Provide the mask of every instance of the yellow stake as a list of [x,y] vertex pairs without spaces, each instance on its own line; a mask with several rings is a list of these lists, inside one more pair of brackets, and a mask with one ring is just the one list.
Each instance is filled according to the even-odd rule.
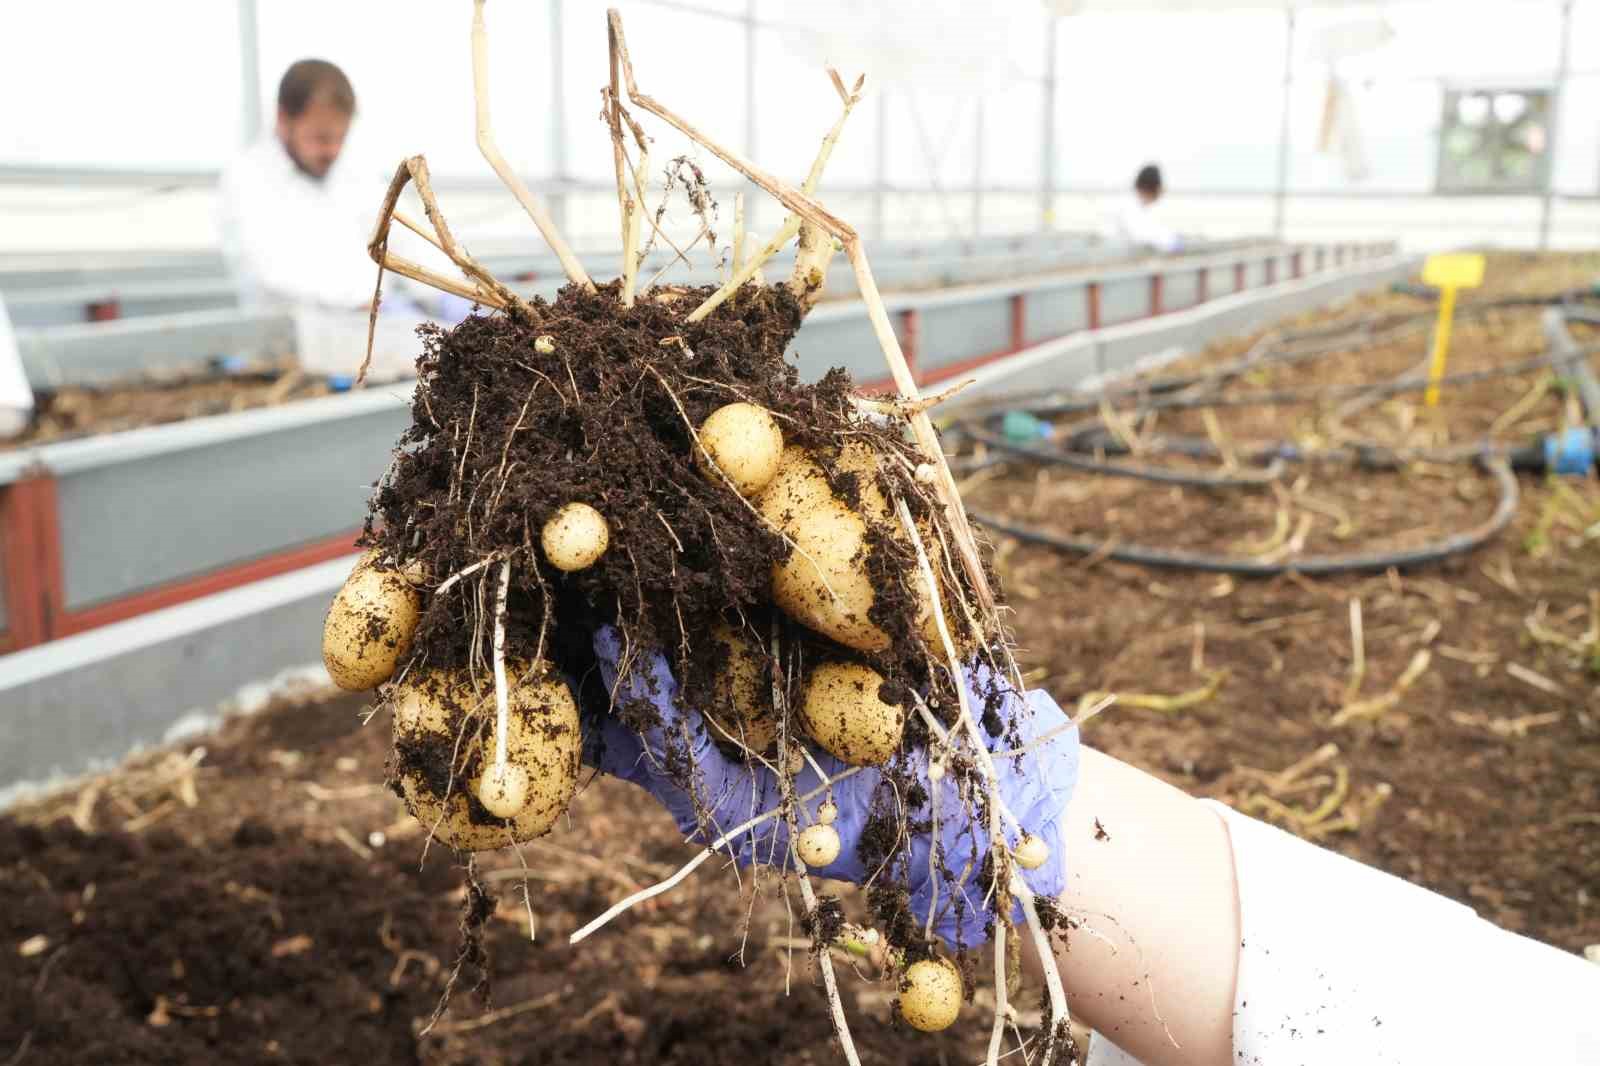
[[1425,401],[1427,407],[1437,407],[1440,392],[1439,385],[1445,370],[1451,334],[1456,297],[1458,289],[1475,287],[1481,284],[1484,270],[1484,256],[1476,253],[1455,253],[1430,256],[1424,264],[1423,281],[1440,289],[1439,310],[1433,342]]

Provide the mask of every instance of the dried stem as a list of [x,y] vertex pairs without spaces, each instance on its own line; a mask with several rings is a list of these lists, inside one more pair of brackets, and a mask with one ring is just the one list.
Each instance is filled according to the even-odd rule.
[[492,133],[489,102],[487,42],[483,14],[485,0],[475,0],[471,35],[477,145],[484,158],[522,206],[558,258],[567,277],[593,292],[594,285],[542,205],[505,160],[498,148]]
[[[752,257],[741,265],[743,243],[736,227],[735,258],[732,277],[688,316],[688,321],[693,322],[703,319],[759,272],[762,266],[797,234],[802,234],[802,252],[796,256],[795,276],[799,277],[803,260],[805,242],[803,220],[799,214],[790,214],[776,235]],[[862,80],[858,79],[854,95],[841,93],[844,110],[823,141],[801,188],[807,196],[813,194],[851,110],[859,100]],[[824,241],[828,249],[820,267],[825,271],[827,258],[832,254],[831,243]],[[829,72],[837,86],[843,87],[837,75],[830,67]],[[742,207],[742,192],[736,202],[736,212]],[[620,36],[620,22],[616,22],[614,36]],[[630,72],[629,93],[634,93]],[[820,280],[816,290],[820,294]]]
[[[788,287],[808,311],[818,301],[824,288],[827,266],[835,251],[832,236],[818,226],[808,222],[800,225],[798,250]],[[813,194],[849,114],[859,100],[864,77],[858,78],[852,91],[847,92],[836,70],[830,67],[828,73],[840,96],[843,107],[841,115],[824,139],[802,190],[808,195]]]
[[[615,37],[628,97],[637,105],[675,127],[777,199],[794,214],[840,240],[852,264],[862,296],[887,363],[902,397],[913,402],[921,397],[887,314],[857,232],[826,209],[808,194],[787,185],[711,138],[651,97],[639,91],[618,12],[613,8],[607,15]],[[956,537],[956,546],[984,616],[998,624],[996,602],[981,562],[974,535],[930,419],[924,411],[909,418],[918,445],[937,468],[935,482]]]

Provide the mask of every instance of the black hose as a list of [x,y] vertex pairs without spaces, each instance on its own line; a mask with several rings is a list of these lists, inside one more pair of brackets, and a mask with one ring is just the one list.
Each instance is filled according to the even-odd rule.
[[977,424],[960,425],[961,434],[996,450],[1025,457],[1034,461],[1100,475],[1206,488],[1259,487],[1279,479],[1285,466],[1281,458],[1272,456],[1264,468],[1246,473],[1209,473],[1176,470],[1142,464],[1111,462],[1090,458],[1065,451],[1018,444]]
[[1514,518],[1520,497],[1516,478],[1502,459],[1483,459],[1480,464],[1494,478],[1500,493],[1495,511],[1485,523],[1416,548],[1391,551],[1303,557],[1280,563],[1205,553],[1158,549],[1136,544],[1121,544],[1114,538],[1109,540],[1063,537],[969,509],[969,519],[991,530],[1062,551],[1159,568],[1192,570],[1251,577],[1269,577],[1292,573],[1313,576],[1403,569],[1438,561],[1473,550],[1499,534]]

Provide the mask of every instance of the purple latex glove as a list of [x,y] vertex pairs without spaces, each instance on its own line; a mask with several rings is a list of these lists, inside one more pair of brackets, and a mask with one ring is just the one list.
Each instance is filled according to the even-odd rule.
[[[612,692],[616,707],[638,698],[650,701],[662,723],[640,734],[629,728],[614,711],[586,736],[585,759],[600,769],[644,788],[673,815],[680,830],[691,840],[706,844],[757,814],[776,808],[781,797],[776,775],[765,767],[726,757],[712,741],[698,713],[678,707],[678,686],[664,658],[653,652],[634,662],[623,690]],[[947,877],[933,878],[929,866],[930,832],[912,835],[907,868],[891,875],[909,886],[911,909],[923,922],[938,890],[933,932],[952,945],[971,946],[989,939],[988,916],[982,907],[990,886],[978,875],[990,846],[987,826],[973,824],[957,791],[955,774],[930,782],[925,751],[903,756],[900,765],[930,790],[929,802],[905,812],[908,823],[929,825],[933,788],[939,788],[939,833],[944,866],[957,876],[960,900],[953,902]],[[1026,831],[1039,838],[1050,848],[1048,860],[1038,869],[1018,871],[1036,895],[1056,897],[1066,886],[1064,814],[1078,774],[1078,730],[1066,729],[1021,756],[995,756],[998,794]],[[856,850],[877,790],[890,786],[879,769],[868,767],[833,785],[841,850],[833,864],[815,870],[819,875],[860,884],[878,872],[864,868]],[[986,738],[995,753],[1062,727],[1068,718],[1046,693],[1035,691],[1023,698],[1010,693],[999,713],[1004,721],[1016,720],[1016,739]],[[741,863],[787,863],[789,832],[783,818],[774,818],[740,835],[725,848]],[[621,647],[615,631],[607,627],[595,634],[594,646],[607,691],[614,690]],[[674,749],[680,757],[687,745],[697,771],[699,805],[665,769]],[[848,766],[811,743],[810,752],[830,778]],[[796,777],[797,794],[804,796],[822,783],[809,765]],[[810,817],[797,816],[800,829],[811,823],[826,797],[819,794],[804,803]],[[1019,836],[1009,824],[1004,830],[1008,845],[1015,848]],[[969,676],[968,696],[976,707],[980,700]]]

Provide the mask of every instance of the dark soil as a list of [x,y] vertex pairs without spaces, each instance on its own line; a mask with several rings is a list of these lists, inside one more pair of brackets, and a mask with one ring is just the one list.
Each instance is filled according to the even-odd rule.
[[[188,808],[159,753],[62,797],[0,819],[0,958],[0,1062],[23,1064],[400,1063],[831,1063],[839,1060],[809,940],[776,877],[765,875],[753,900],[750,873],[711,867],[573,949],[565,937],[616,899],[667,874],[689,856],[669,818],[631,786],[606,778],[587,785],[573,804],[570,824],[524,847],[530,900],[523,904],[523,868],[511,852],[479,856],[477,875],[494,899],[468,894],[466,871],[437,843],[422,856],[422,831],[379,781],[390,740],[385,714],[362,726],[360,699],[296,703],[228,724],[206,743]],[[856,1039],[867,1063],[964,1062],[981,1057],[988,1021],[979,1009],[938,1037],[914,1033],[889,1021],[894,982],[877,980],[871,965],[836,953]],[[480,910],[490,1000],[471,994],[478,967],[464,966],[449,1009],[429,1035],[420,1035],[450,978],[468,905]],[[845,913],[866,913],[852,890],[845,890]],[[537,939],[529,941],[528,908],[537,921]]]
[[[711,867],[572,950],[565,936],[615,900],[675,869],[688,855],[669,819],[629,786],[606,778],[586,783],[562,827],[524,848],[531,892],[525,909],[516,855],[481,856],[479,876],[497,899],[483,932],[493,1000],[487,1007],[468,993],[477,974],[463,971],[451,1008],[429,1036],[417,1035],[439,1001],[458,950],[467,876],[444,848],[421,849],[422,831],[381,784],[390,736],[384,712],[362,728],[359,699],[294,704],[229,724],[208,739],[188,797],[164,752],[0,821],[0,1063],[492,1063],[592,1062],[835,1063],[839,1060],[798,912],[769,873],[752,903],[750,873]],[[1470,904],[1491,920],[1569,949],[1600,940],[1600,693],[1585,657],[1531,636],[1527,616],[1576,641],[1583,636],[1600,571],[1589,530],[1600,517],[1600,486],[1584,480],[1551,487],[1523,478],[1524,507],[1515,527],[1489,547],[1439,567],[1391,576],[1240,581],[1069,558],[1002,540],[997,547],[1031,678],[1069,706],[1091,690],[1170,695],[1194,692],[1225,670],[1216,692],[1175,713],[1116,707],[1086,725],[1087,741],[1193,791],[1247,807],[1258,794],[1278,800],[1291,830]],[[1152,542],[1182,532],[1213,548],[1230,546],[1245,512],[1259,538],[1276,520],[1257,498],[1029,472],[972,487],[974,502],[1090,534],[1119,530]],[[1485,506],[1476,476],[1421,468],[1382,477],[1319,475],[1297,497],[1332,495],[1356,527],[1338,537],[1316,510],[1307,546],[1431,532]],[[976,1062],[987,1037],[988,1011],[979,1004],[942,1035],[912,1034],[888,1021],[894,984],[855,978],[837,953],[862,1057],[875,1063]],[[1384,693],[1425,646],[1431,663],[1394,706],[1370,722],[1328,724],[1348,695],[1351,599],[1362,602],[1367,665],[1359,699]],[[1461,331],[1451,368],[1477,367],[1539,350],[1538,330],[1517,318],[1497,338]],[[1366,352],[1292,371],[1296,383],[1398,373],[1417,360],[1420,341],[1383,358]],[[1483,418],[1517,399],[1513,383],[1452,396],[1450,416]],[[1258,771],[1279,772],[1330,741],[1340,750],[1276,796]],[[893,923],[898,896],[840,890],[846,916],[877,911],[880,930]],[[1242,440],[1283,434],[1303,412],[1285,409],[1279,422],[1222,424]],[[1545,290],[1592,266],[1560,258],[1531,264]],[[1552,423],[1553,396],[1503,432],[1509,440]],[[1373,308],[1414,309],[1409,298],[1383,296],[1304,321]],[[1514,664],[1559,687],[1549,692],[1507,672]],[[1239,355],[1236,343],[1206,354],[1201,363]]]
[[[998,539],[997,557],[1032,680],[1069,707],[1091,692],[1191,697],[1193,705],[1173,712],[1117,706],[1087,724],[1086,741],[1195,793],[1219,797],[1323,844],[1465,902],[1498,924],[1573,950],[1600,941],[1600,667],[1593,636],[1600,611],[1590,598],[1600,587],[1600,485],[1592,477],[1550,481],[1522,474],[1520,511],[1512,527],[1478,551],[1404,573],[1258,580],[1139,567]],[[1281,490],[1188,488],[1022,467],[980,473],[965,493],[972,506],[1062,534],[1222,554],[1278,556],[1310,555],[1420,544],[1485,520],[1494,506],[1494,486],[1468,463],[1415,462],[1385,473],[1329,465],[1290,472]],[[1217,424],[1242,454],[1254,443],[1287,438],[1309,445],[1361,438],[1396,448],[1440,447],[1492,436],[1513,445],[1571,423],[1570,398],[1557,388],[1500,420],[1548,371],[1540,370],[1448,388],[1435,412],[1410,393],[1340,414],[1338,405],[1219,408]],[[1427,352],[1427,327],[1381,344],[1348,343],[1328,358],[1255,372],[1227,387],[1226,396],[1411,375]],[[1513,364],[1544,352],[1538,307],[1461,317],[1447,367],[1453,374]],[[1472,299],[1557,291],[1595,279],[1600,256],[1491,256],[1487,283]],[[1293,322],[1303,328],[1370,315],[1431,315],[1430,305],[1400,294],[1373,294]],[[1423,651],[1428,659],[1415,680],[1383,713],[1336,726],[1333,716],[1350,702],[1383,698]],[[1255,338],[1227,342],[1160,374],[1201,370],[1242,356]],[[1151,433],[1206,436],[1198,411],[1162,412]],[[1366,672],[1352,695],[1351,603],[1360,602]],[[1285,789],[1266,779],[1331,743],[1339,748]],[[1175,466],[1198,464],[1151,453],[1139,461]]]
[[[414,677],[475,665],[488,676],[499,566],[478,566],[486,559],[510,560],[505,652],[509,662],[530,662],[543,653],[571,679],[592,679],[585,705],[590,715],[614,713],[599,685],[588,637],[600,625],[615,625],[630,648],[657,649],[671,661],[685,705],[711,710],[719,721],[739,720],[716,681],[720,656],[703,654],[704,636],[724,623],[743,630],[766,657],[773,566],[788,558],[789,542],[744,498],[696,468],[694,430],[716,409],[735,402],[756,403],[778,420],[787,446],[807,448],[842,501],[900,494],[916,501],[908,449],[899,428],[865,420],[853,409],[850,378],[839,369],[804,385],[786,351],[801,321],[800,306],[786,288],[749,285],[700,322],[685,319],[711,289],[653,289],[624,309],[615,281],[590,292],[569,285],[552,304],[536,299],[527,310],[471,316],[451,330],[423,326],[413,420],[375,494],[365,540],[387,565],[426,574],[422,620],[403,671]],[[912,547],[872,508],[855,508],[869,524],[864,564],[874,580],[870,616],[893,641],[870,662],[895,688],[952,693],[947,676],[932,672],[916,624],[918,564]],[[593,565],[570,574],[553,567],[539,545],[543,523],[573,501],[597,509],[608,525],[609,546]],[[853,654],[790,624],[783,641],[804,646],[806,664]],[[441,751],[397,750],[397,770],[438,779]],[[447,707],[452,740],[474,707]],[[691,788],[693,767],[668,753],[667,765]],[[445,751],[444,780],[467,780],[472,767],[458,759],[453,777]],[[841,470],[846,447],[866,455],[857,473]],[[477,570],[442,593],[428,591],[474,566]]]

